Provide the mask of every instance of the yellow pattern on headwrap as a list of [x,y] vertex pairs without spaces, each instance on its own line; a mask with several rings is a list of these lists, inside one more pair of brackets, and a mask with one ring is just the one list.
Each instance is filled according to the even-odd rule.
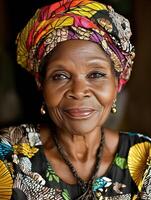
[[107,10],[106,6],[97,2],[92,2],[86,5],[75,8],[72,10],[66,13],[73,13],[77,15],[84,16],[90,18],[99,10]]
[[[119,92],[122,86],[126,83],[130,76],[133,63],[133,60],[135,56],[134,49],[130,42],[131,32],[129,21],[125,18],[114,11],[111,6],[107,6],[101,3],[90,0],[61,0],[61,1],[48,5],[37,10],[35,14],[27,24],[21,33],[17,36],[17,60],[19,64],[38,77],[39,67],[43,58],[60,42],[67,40],[75,39],[88,40],[98,43],[110,57],[114,64],[115,71],[119,72],[118,73],[119,81]],[[79,30],[85,29],[82,36],[82,31]],[[51,44],[48,44],[48,41],[51,41]],[[61,29],[65,29],[62,32]],[[87,36],[91,36],[88,38]],[[66,36],[64,34],[65,32]]]

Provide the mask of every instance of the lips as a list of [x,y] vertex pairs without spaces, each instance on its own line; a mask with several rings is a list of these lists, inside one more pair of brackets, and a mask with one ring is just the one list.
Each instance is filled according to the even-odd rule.
[[88,118],[96,112],[94,109],[90,108],[72,108],[68,109],[65,109],[64,112],[67,116],[68,114],[68,117],[76,119],[84,119]]

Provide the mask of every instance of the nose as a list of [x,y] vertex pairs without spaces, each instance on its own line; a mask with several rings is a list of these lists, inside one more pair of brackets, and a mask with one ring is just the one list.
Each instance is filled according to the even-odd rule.
[[88,86],[87,81],[79,78],[80,79],[75,80],[71,83],[70,87],[66,94],[67,98],[77,99],[81,99],[87,97],[87,98],[91,96],[91,93]]

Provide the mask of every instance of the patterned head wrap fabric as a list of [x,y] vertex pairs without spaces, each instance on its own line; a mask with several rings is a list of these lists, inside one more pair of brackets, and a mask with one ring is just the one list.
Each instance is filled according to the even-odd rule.
[[126,83],[130,76],[133,60],[135,56],[134,49],[130,42],[131,32],[130,28],[129,21],[122,16],[116,13],[111,6],[107,6],[101,3],[90,0],[63,0],[41,8],[37,10],[35,14],[30,20],[22,31],[18,34],[17,41],[17,60],[20,65],[25,68],[32,73],[37,77],[39,72],[39,66],[42,60],[47,54],[51,52],[54,47],[60,42],[68,40],[76,40],[74,39],[87,40],[92,41],[99,44],[109,56],[114,64],[114,68],[118,75],[119,91],[121,90],[122,86]]

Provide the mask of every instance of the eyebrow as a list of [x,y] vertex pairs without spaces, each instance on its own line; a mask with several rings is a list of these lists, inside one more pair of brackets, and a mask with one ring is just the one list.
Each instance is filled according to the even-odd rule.
[[[89,61],[92,62],[90,61],[95,62],[101,62],[99,61],[107,62],[111,60],[106,56],[105,58],[103,57],[92,57],[91,59],[91,56]],[[107,59],[108,59],[108,60],[107,61]]]
[[[55,64],[55,72],[58,68],[58,70],[62,70],[60,69],[64,70],[65,69],[65,65],[61,64],[57,64],[56,66]],[[47,66],[47,70],[45,71],[48,71],[52,69],[52,64]]]
[[105,66],[111,66],[112,65],[111,61],[110,64],[106,59],[102,59],[96,58],[96,59],[88,61],[87,66],[88,64],[88,68],[90,65],[90,67],[94,65],[95,65],[96,68],[105,68]]
[[[105,58],[95,57],[92,58],[94,59],[90,59],[86,64],[86,66],[90,67],[90,69],[93,65],[95,68],[100,68],[104,69],[103,68],[105,69],[104,63],[105,65],[105,63],[111,66],[112,64],[108,62]],[[57,63],[56,65],[54,62],[55,68],[54,72],[55,71],[60,70],[64,70],[66,69],[66,65]],[[49,65],[48,63],[47,70],[46,70],[47,72],[53,68],[51,68],[53,65],[53,61],[52,64]]]

